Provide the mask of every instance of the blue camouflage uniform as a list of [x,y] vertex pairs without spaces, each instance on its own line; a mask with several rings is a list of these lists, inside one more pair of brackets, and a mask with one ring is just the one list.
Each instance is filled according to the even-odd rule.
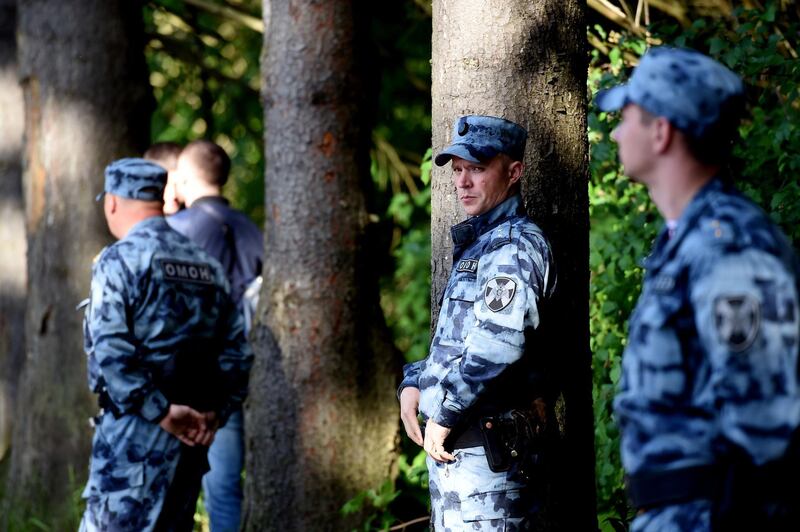
[[[662,479],[671,478],[673,486],[687,478],[683,497],[644,507],[631,526],[632,531],[700,531],[713,529],[714,490],[703,488],[704,483],[720,481],[705,474],[738,454],[757,467],[782,457],[800,420],[800,391],[797,370],[800,329],[798,310],[798,263],[789,241],[760,209],[720,178],[714,178],[696,193],[672,229],[664,227],[644,265],[646,272],[642,292],[629,324],[629,337],[623,360],[620,388],[615,400],[615,413],[621,432],[621,458],[635,492],[662,492],[668,488]],[[735,75],[711,59],[692,51],[660,48],[646,54],[629,83],[598,95],[598,105],[605,110],[616,110],[631,102],[654,114],[666,117],[679,129],[699,139],[716,124],[731,98],[739,98],[743,87]]]
[[[417,387],[421,392],[419,409],[422,417],[454,429],[469,420],[475,421],[482,415],[506,415],[510,410],[524,406],[528,378],[527,353],[536,350],[536,346],[526,345],[526,331],[539,327],[541,306],[555,287],[555,272],[548,242],[540,229],[527,217],[521,197],[517,193],[485,213],[468,219],[452,228],[454,246],[452,271],[446,288],[429,356],[424,360],[406,365],[400,390],[408,386]],[[530,516],[538,505],[527,489],[527,482],[513,471],[495,472],[490,470],[483,446],[474,445],[454,450],[455,462],[443,464],[428,457],[429,478],[432,510],[431,525],[436,530],[524,530],[530,523]],[[479,136],[504,134],[505,125],[495,126],[493,117],[462,117],[455,125],[454,144],[437,157],[437,165],[446,164],[450,154],[468,159],[492,157],[497,152],[482,153],[468,130],[480,131]],[[460,149],[456,144],[466,136]],[[524,150],[524,138],[518,156]]]
[[[93,266],[90,301],[85,314],[84,331],[90,390],[99,394],[104,407],[96,418],[89,478],[83,496],[88,502],[80,529],[139,531],[172,528],[173,523],[158,522],[160,515],[188,512],[190,530],[195,500],[181,501],[186,508],[166,508],[164,502],[172,485],[188,486],[196,500],[202,469],[203,449],[189,448],[159,426],[159,422],[167,413],[174,388],[166,388],[171,371],[212,361],[214,390],[222,390],[208,406],[217,411],[222,422],[244,401],[252,355],[244,337],[240,312],[236,312],[222,267],[188,239],[171,229],[160,215],[139,221],[121,240],[103,250]],[[122,159],[107,167],[105,191],[123,197],[144,200],[160,199],[167,174],[158,166],[139,159]],[[193,455],[200,456],[191,467],[175,476],[180,462]],[[213,395],[206,385],[196,395]],[[184,358],[183,366],[177,364],[179,352]]]

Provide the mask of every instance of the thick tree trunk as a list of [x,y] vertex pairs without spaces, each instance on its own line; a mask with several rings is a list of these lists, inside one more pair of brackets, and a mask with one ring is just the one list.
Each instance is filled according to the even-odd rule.
[[0,0],[0,125],[0,221],[0,305],[0,461],[5,457],[11,442],[12,421],[18,381],[24,356],[24,337],[23,333],[26,277],[25,264],[26,245],[21,178],[21,149],[23,133],[23,103],[22,92],[18,83],[15,34],[16,24],[16,0]]
[[398,424],[395,388],[398,367],[378,303],[377,280],[369,267],[368,219],[364,191],[369,182],[368,163],[369,130],[364,123],[365,100],[357,55],[365,45],[355,42],[360,30],[352,0],[274,1],[263,10],[269,14],[263,63],[266,139],[266,257],[260,317],[254,332],[256,362],[252,372],[247,417],[247,467],[245,526],[248,530],[316,531],[349,529],[348,520],[338,514],[342,504],[362,490],[378,487],[393,471]]
[[[432,124],[434,154],[448,143],[454,118],[463,114],[488,114],[508,118],[526,127],[529,133],[525,160],[526,168],[522,191],[531,217],[541,226],[551,240],[558,267],[558,295],[551,310],[551,323],[558,346],[557,352],[541,352],[533,345],[531,356],[544,357],[558,377],[562,400],[558,406],[565,458],[557,463],[556,476],[570,481],[568,494],[553,480],[547,487],[550,495],[540,528],[547,530],[595,530],[593,427],[591,403],[591,358],[588,345],[588,148],[586,136],[586,99],[585,2],[578,0],[433,0]],[[458,204],[448,167],[433,170],[432,213],[432,316],[438,315],[438,302],[451,268],[450,226],[465,217]]]
[[[25,104],[24,178],[28,240],[28,297],[26,315],[26,359],[21,383],[12,448],[12,460],[6,492],[17,504],[8,510],[57,520],[60,505],[67,505],[86,478],[91,432],[87,418],[97,410],[86,384],[86,360],[82,348],[82,313],[75,310],[76,304],[88,295],[92,259],[110,239],[103,220],[102,208],[93,198],[102,188],[104,166],[117,157],[139,154],[148,142],[150,99],[143,53],[141,3],[127,0],[28,0],[19,3],[18,24],[19,68]],[[64,530],[64,522],[54,528]]]

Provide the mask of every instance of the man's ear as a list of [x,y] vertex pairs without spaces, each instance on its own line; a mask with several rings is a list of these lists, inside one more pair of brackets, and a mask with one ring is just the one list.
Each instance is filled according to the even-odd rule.
[[115,195],[106,193],[106,196],[108,203],[109,212],[113,214],[117,211],[119,205],[118,200],[118,199]]
[[509,175],[509,184],[512,185],[518,182],[522,175],[524,167],[524,164],[520,161],[514,161],[510,163],[507,170]]
[[657,117],[653,124],[653,150],[658,154],[666,153],[672,143],[676,133],[676,130],[672,124],[664,117]]

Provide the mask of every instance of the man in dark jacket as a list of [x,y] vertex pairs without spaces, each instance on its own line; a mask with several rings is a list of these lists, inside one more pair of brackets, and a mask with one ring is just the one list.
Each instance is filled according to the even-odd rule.
[[[188,208],[168,218],[168,222],[174,229],[190,238],[221,263],[231,285],[231,295],[238,307],[242,309],[242,297],[247,287],[261,273],[263,252],[263,238],[260,229],[242,213],[232,208],[221,194],[230,170],[230,159],[221,147],[211,141],[197,140],[188,144],[179,156],[176,173],[177,196]],[[206,506],[210,514],[211,529],[215,532],[239,529],[242,496],[241,479],[244,452],[242,411],[231,414],[227,424],[218,431],[209,452],[210,471],[203,479]]]

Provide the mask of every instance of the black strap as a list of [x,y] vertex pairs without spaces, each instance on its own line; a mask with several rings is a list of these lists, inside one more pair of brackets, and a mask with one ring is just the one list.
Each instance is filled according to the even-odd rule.
[[644,472],[631,475],[626,478],[629,499],[633,507],[640,509],[647,509],[699,499],[713,499],[719,491],[720,475],[715,467],[708,465],[704,465],[657,472]]

